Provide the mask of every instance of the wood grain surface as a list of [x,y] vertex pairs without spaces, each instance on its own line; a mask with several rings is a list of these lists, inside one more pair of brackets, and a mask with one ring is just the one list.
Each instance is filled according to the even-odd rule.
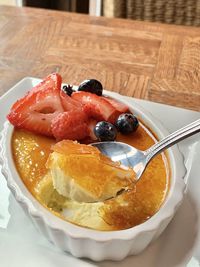
[[93,78],[100,80],[105,88],[125,95],[190,109],[200,111],[200,28],[169,25],[154,23],[134,21],[119,19],[110,19],[102,17],[92,17],[85,15],[40,9],[0,6],[0,96],[17,82],[26,76],[38,77],[42,78],[52,72],[58,71],[62,76],[65,83],[78,84],[84,79]]

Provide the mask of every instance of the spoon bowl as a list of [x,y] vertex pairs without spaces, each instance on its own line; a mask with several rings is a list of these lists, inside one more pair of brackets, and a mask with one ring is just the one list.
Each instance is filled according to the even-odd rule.
[[132,146],[125,143],[112,141],[104,141],[106,142],[101,142],[93,143],[92,145],[98,148],[101,152],[103,154],[109,157],[112,161],[117,162],[115,161],[120,161],[121,164],[126,166],[129,167],[133,168],[134,171],[136,175],[136,180],[138,180],[142,174],[147,164],[145,151],[143,151],[139,150]]

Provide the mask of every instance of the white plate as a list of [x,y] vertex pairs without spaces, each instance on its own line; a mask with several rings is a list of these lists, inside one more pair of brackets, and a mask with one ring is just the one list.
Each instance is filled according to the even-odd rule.
[[[52,245],[42,236],[37,232],[14,199],[7,188],[6,183],[2,175],[0,173],[0,266],[5,267],[23,267],[27,266],[54,267],[75,266],[91,267],[95,266],[104,267],[127,267],[131,266],[138,267],[178,267],[182,266],[195,267],[200,266],[200,225],[199,221],[200,213],[200,176],[200,139],[200,134],[199,134],[180,143],[180,149],[184,154],[188,171],[187,180],[187,194],[183,203],[173,220],[159,239],[147,248],[144,252],[137,256],[129,257],[121,262],[116,262],[106,261],[99,263],[94,263],[88,260],[81,260],[59,250]],[[130,103],[136,102],[152,113],[156,117],[161,120],[165,127],[171,132],[180,127],[200,117],[200,113],[140,100],[133,99],[125,97]],[[0,120],[0,131],[11,104],[16,100],[19,93],[20,87],[16,85],[13,89],[6,93],[0,100],[1,113]],[[30,88],[36,84],[39,80],[32,78],[25,78],[23,81],[23,88]]]

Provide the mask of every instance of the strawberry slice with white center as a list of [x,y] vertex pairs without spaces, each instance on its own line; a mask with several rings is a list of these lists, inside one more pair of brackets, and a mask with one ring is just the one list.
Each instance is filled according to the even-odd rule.
[[60,96],[62,104],[63,107],[65,111],[78,110],[82,110],[83,107],[81,103],[78,101],[74,99],[61,90],[60,92]]
[[91,118],[88,122],[89,136],[93,142],[94,141],[98,139],[97,138],[94,133],[94,129],[97,123],[97,121],[92,119]]
[[116,100],[110,97],[104,96],[103,98],[108,102],[116,109],[121,113],[125,113],[129,112],[129,107],[123,103]]
[[92,93],[80,91],[72,93],[71,97],[75,100],[79,101],[83,106],[83,108],[84,112],[89,116],[87,117],[93,118],[98,121],[104,120],[109,122],[114,123],[117,117],[119,116],[120,112],[107,101],[102,97]]
[[53,136],[51,129],[51,123],[54,118],[60,113],[64,111],[61,102],[60,98],[61,82],[62,80],[60,75],[55,73],[48,76],[40,83],[36,86],[31,89],[26,95],[15,103],[12,107],[10,112],[7,117],[8,119],[15,127],[28,130],[35,133],[42,134],[48,136]]

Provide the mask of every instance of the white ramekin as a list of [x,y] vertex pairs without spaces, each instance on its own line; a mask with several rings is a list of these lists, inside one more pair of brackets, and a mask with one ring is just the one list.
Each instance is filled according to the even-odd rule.
[[[0,159],[2,166],[2,172],[6,179],[8,186],[21,206],[32,221],[44,236],[58,247],[65,251],[69,252],[76,257],[85,257],[95,261],[108,260],[121,260],[127,256],[137,254],[144,250],[147,246],[161,234],[173,217],[183,198],[185,184],[183,179],[186,172],[183,156],[179,151],[177,146],[168,149],[168,155],[171,171],[171,179],[169,192],[167,198],[158,212],[147,221],[139,225],[129,229],[117,231],[104,232],[80,227],[63,220],[56,216],[46,209],[32,196],[23,183],[17,171],[12,157],[11,144],[11,139],[13,130],[13,126],[6,122],[1,133],[0,150]],[[145,111],[137,104],[132,106],[124,101],[134,112],[154,133],[160,139],[169,134],[156,119],[149,113]],[[106,92],[106,94],[119,100],[122,98],[119,94]]]

